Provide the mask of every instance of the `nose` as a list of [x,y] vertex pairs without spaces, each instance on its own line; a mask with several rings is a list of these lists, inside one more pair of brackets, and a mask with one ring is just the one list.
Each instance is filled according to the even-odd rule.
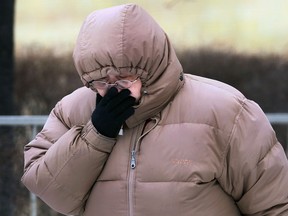
[[121,87],[120,89],[119,86],[115,83],[110,83],[112,84],[108,84],[108,86],[106,90],[106,93],[110,88],[115,87],[118,91],[119,93],[121,91]]

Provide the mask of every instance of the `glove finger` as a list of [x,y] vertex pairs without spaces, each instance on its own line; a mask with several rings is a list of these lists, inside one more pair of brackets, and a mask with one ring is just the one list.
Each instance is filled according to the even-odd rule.
[[123,123],[131,116],[133,115],[135,111],[133,107],[129,107],[129,108],[124,111],[126,112],[123,112],[119,115],[117,117],[117,121]]
[[107,105],[107,109],[110,111],[114,110],[112,109],[117,109],[118,105],[128,98],[128,96],[129,98],[131,93],[130,90],[126,89],[125,89],[121,91],[120,91],[117,96],[113,97],[109,102]]
[[114,108],[112,112],[115,117],[116,119],[117,117],[117,116],[122,114],[124,112],[129,108],[133,106],[135,103],[136,99],[134,97],[130,96],[123,101],[121,102],[123,103],[118,104],[117,108]]
[[96,105],[98,105],[102,99],[103,97],[99,94],[97,92],[96,101]]
[[102,104],[104,106],[106,106],[109,102],[110,101],[117,95],[118,95],[118,91],[117,88],[113,87],[109,89],[102,99],[101,105]]

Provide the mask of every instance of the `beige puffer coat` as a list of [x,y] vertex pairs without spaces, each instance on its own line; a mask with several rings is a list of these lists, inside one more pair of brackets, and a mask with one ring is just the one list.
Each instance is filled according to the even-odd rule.
[[22,179],[27,188],[38,196],[55,210],[68,215],[103,216],[192,216],[288,215],[288,163],[283,149],[276,139],[275,134],[262,110],[253,102],[247,99],[239,92],[230,86],[217,81],[195,76],[182,74],[182,69],[167,37],[163,31],[147,13],[137,5],[130,4],[97,11],[89,15],[80,32],[74,54],[75,65],[85,86],[91,80],[103,77],[109,70],[126,71],[139,75],[143,85],[143,95],[134,115],[129,118],[124,127],[124,134],[112,140],[97,133],[90,120],[91,115],[95,107],[96,93],[85,87],[79,89],[62,99],[52,111],[42,131],[25,148],[25,172]]

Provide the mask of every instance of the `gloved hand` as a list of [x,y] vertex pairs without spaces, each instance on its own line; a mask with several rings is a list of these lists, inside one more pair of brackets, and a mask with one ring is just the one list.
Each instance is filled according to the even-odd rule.
[[94,126],[99,133],[103,135],[111,138],[115,138],[118,134],[125,120],[129,118],[134,112],[134,108],[132,107],[135,103],[135,98],[129,95],[132,93],[127,88],[119,92],[115,87],[111,87],[108,91],[104,97],[98,94],[96,100],[96,109],[93,111],[91,119]]

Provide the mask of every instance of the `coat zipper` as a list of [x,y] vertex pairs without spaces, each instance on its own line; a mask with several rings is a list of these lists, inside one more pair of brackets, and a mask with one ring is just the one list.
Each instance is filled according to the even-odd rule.
[[140,126],[136,133],[135,139],[133,140],[133,144],[130,157],[130,166],[128,180],[128,202],[129,216],[133,216],[134,215],[133,210],[133,201],[134,183],[134,179],[136,164],[136,147],[138,144],[139,138],[137,139],[139,133],[141,136],[141,131],[142,131],[144,127],[144,123],[143,126]]
[[132,150],[131,153],[131,161],[130,165],[131,169],[135,169],[136,167],[136,156],[135,155],[136,151],[134,150]]
[[[133,216],[134,215],[133,210],[133,197],[135,181],[134,180],[136,164],[136,157],[137,149],[142,138],[146,135],[158,125],[159,120],[155,118],[155,123],[152,128],[147,131],[141,135],[140,136],[136,141],[133,146],[131,151],[130,166],[130,170],[128,178],[128,198],[129,212],[129,216]],[[136,139],[139,133],[139,130],[141,134],[145,126],[145,122],[138,130],[136,134]]]

